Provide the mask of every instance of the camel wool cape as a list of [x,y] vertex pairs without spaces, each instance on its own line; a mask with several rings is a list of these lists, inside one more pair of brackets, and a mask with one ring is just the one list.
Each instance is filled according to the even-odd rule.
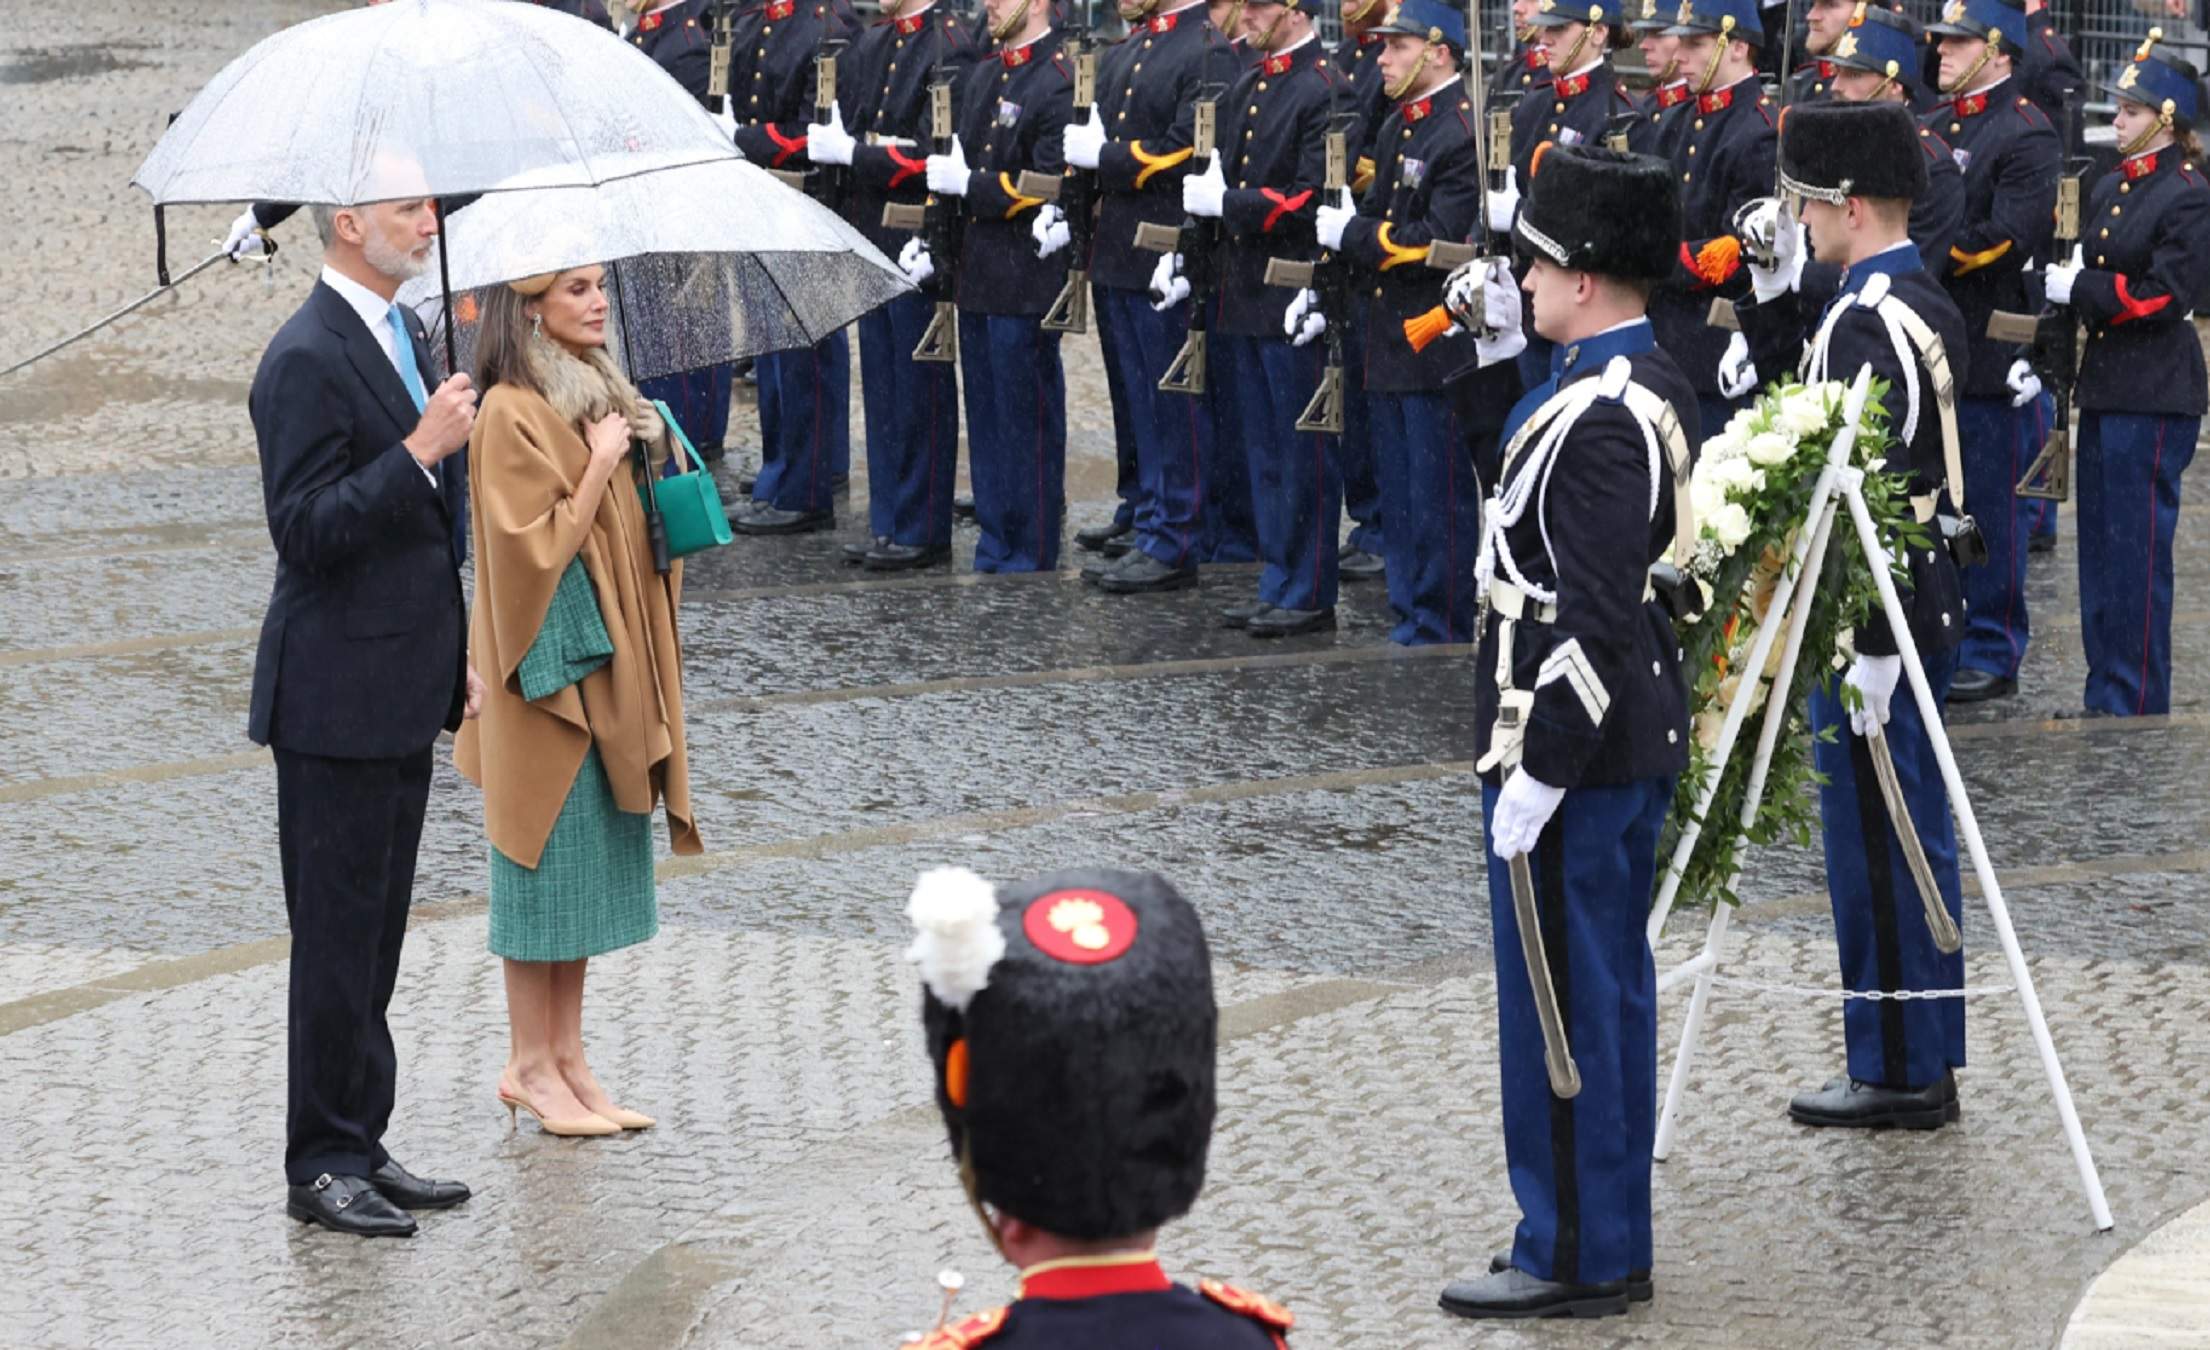
[[[703,852],[689,797],[674,602],[680,587],[680,562],[664,583],[655,571],[630,461],[615,470],[592,517],[581,518],[574,497],[590,458],[577,421],[617,407],[640,428],[637,394],[599,351],[582,360],[533,341],[531,369],[556,402],[520,385],[502,382],[485,393],[469,440],[477,587],[470,634],[470,659],[489,686],[480,718],[464,723],[456,741],[456,766],[484,792],[487,835],[492,845],[508,858],[534,870],[588,750],[596,745],[619,810],[647,815],[664,800],[674,853]],[[538,635],[564,570],[577,557],[585,567],[613,648],[613,659],[577,682],[534,702],[522,697],[517,669]],[[657,424],[646,405],[642,422]]]

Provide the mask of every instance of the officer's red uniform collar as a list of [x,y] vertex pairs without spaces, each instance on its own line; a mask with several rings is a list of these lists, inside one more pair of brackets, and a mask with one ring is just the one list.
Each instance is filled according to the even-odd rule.
[[1675,106],[1687,100],[1691,96],[1686,80],[1657,87],[1655,93],[1657,105],[1661,110]]
[[1554,80],[1553,87],[1556,99],[1572,98],[1586,91],[1590,86],[1595,67],[1590,68],[1570,76],[1560,76]]
[[1735,99],[1736,91],[1748,83],[1754,81],[1756,77],[1752,74],[1746,76],[1725,88],[1697,95],[1698,112],[1708,114],[1727,109]]
[[791,17],[795,10],[795,0],[773,0],[765,6],[764,13],[768,21],[779,21]]
[[899,36],[909,36],[919,31],[926,26],[928,11],[934,7],[930,5],[915,13],[903,14],[891,19],[881,20],[877,23],[887,23],[893,26]]
[[1017,1296],[1024,1299],[1075,1300],[1118,1294],[1163,1292],[1173,1287],[1154,1252],[1147,1251],[1088,1257],[1073,1257],[1043,1262],[1021,1271]]
[[2120,168],[2128,181],[2135,181],[2148,176],[2156,171],[2162,151],[2156,150],[2133,156],[2121,162]]

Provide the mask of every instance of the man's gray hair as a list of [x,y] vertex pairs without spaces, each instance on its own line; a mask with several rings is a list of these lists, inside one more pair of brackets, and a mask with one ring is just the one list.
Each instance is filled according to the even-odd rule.
[[321,244],[326,249],[334,243],[336,238],[334,221],[338,208],[322,204],[313,204],[308,209]]

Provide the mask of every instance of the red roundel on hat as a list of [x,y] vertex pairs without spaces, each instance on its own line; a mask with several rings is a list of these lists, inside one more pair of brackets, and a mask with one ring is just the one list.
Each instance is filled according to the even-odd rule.
[[1027,937],[1040,951],[1062,962],[1085,965],[1107,963],[1127,952],[1137,936],[1138,922],[1134,911],[1120,898],[1102,890],[1079,888],[1051,891],[1029,904],[1022,922]]

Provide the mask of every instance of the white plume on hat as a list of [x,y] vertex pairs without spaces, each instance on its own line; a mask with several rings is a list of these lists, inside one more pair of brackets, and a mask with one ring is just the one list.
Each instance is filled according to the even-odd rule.
[[994,885],[965,867],[938,867],[920,875],[905,912],[918,931],[904,958],[918,965],[925,985],[937,999],[955,1011],[964,1011],[974,996],[987,986],[989,970],[1005,954],[1006,942],[996,923],[999,907]]

